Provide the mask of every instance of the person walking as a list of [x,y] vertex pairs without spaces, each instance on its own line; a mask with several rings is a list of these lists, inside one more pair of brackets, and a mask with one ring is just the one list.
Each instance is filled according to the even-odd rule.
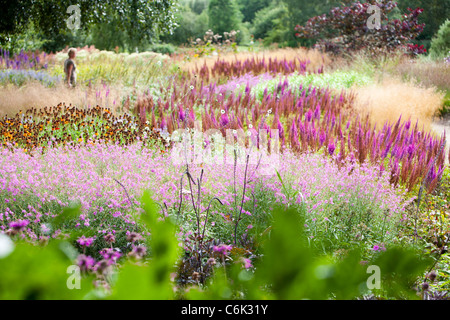
[[74,61],[74,60],[76,56],[76,49],[72,48],[68,49],[68,54],[69,58],[65,60],[64,65],[64,71],[66,76],[65,81],[66,84],[67,82],[68,87],[71,88],[75,87],[76,83],[76,65]]

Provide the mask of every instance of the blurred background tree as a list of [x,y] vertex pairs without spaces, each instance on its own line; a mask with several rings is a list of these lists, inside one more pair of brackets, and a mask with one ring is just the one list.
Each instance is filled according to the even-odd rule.
[[419,7],[424,9],[424,10],[419,19],[419,23],[425,23],[425,27],[423,31],[417,38],[415,42],[421,45],[424,45],[428,50],[431,45],[431,40],[438,31],[440,27],[450,16],[450,0],[397,0],[399,9],[403,12],[407,12],[407,8],[415,8]]
[[240,30],[242,23],[243,17],[235,0],[210,0],[208,9],[209,19],[209,26],[212,31],[216,34],[222,35],[226,32],[230,32],[232,30]]
[[145,0],[80,0],[77,4],[80,8],[81,31],[75,32],[68,29],[66,22],[70,15],[66,12],[69,5],[65,0],[1,0],[2,12],[6,13],[0,20],[0,41],[3,46],[7,45],[11,39],[19,34],[26,32],[31,21],[43,39],[47,40],[45,49],[59,50],[67,46],[76,46],[78,40],[85,43],[87,38],[83,36],[83,32],[90,32],[94,26],[100,27],[92,32],[106,31],[102,24],[109,25],[110,32],[114,32],[117,28],[126,33],[124,45],[128,51],[140,50],[145,49],[149,42],[155,41],[160,33],[171,33],[176,26],[175,15],[179,2],[175,0],[163,0],[159,1]]
[[177,13],[175,18],[178,23],[178,27],[174,31],[172,35],[164,35],[160,37],[162,41],[179,45],[190,43],[197,38],[203,38],[204,34],[209,28],[209,21],[208,8],[209,0],[186,0],[184,1],[180,1],[180,9]]
[[[159,1],[145,0],[81,0],[77,2],[81,10],[81,29],[73,32],[67,28],[66,21],[70,15],[66,11],[69,4],[62,0],[0,0],[2,15],[0,22],[0,46],[14,51],[42,49],[46,51],[56,51],[68,46],[76,46],[93,45],[100,49],[111,50],[117,47],[122,51],[131,52],[162,48],[161,42],[177,46],[190,43],[197,38],[202,38],[209,28],[217,35],[234,30],[240,30],[237,40],[240,45],[248,45],[251,33],[257,39],[262,39],[265,45],[276,43],[281,47],[311,46],[313,42],[308,39],[296,39],[294,27],[298,24],[303,25],[312,17],[326,13],[333,7],[347,5],[357,0],[323,0],[319,1],[299,0],[163,0]],[[390,14],[389,19],[401,18],[402,13],[407,12],[408,7],[415,8],[420,7],[424,9],[418,22],[426,24],[423,33],[414,41],[429,49],[433,38],[450,13],[450,0],[398,0],[399,7]],[[170,52],[169,47],[165,47],[164,52]],[[375,2],[375,0],[366,0],[361,2]]]

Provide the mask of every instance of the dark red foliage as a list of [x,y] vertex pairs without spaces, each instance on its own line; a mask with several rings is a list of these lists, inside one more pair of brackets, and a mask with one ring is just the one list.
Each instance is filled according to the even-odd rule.
[[[390,52],[402,46],[406,46],[407,43],[414,39],[423,31],[424,24],[418,24],[418,17],[424,11],[421,8],[409,9],[409,13],[403,15],[401,20],[397,19],[391,20],[388,19],[388,14],[397,7],[397,3],[392,1],[388,1],[381,3],[374,1],[363,3],[356,1],[349,6],[333,8],[328,14],[311,18],[304,26],[296,26],[296,36],[302,38],[311,38],[317,40],[316,46],[320,49],[326,52],[339,53],[347,51],[357,51],[365,49],[373,53],[382,52]],[[381,18],[381,26],[379,30],[375,29],[370,29],[367,25],[368,20],[373,13],[367,10],[370,6],[375,4],[380,8]]]

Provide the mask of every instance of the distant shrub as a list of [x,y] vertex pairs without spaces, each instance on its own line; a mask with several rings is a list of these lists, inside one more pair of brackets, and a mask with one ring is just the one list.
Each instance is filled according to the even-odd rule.
[[175,53],[176,49],[175,48],[172,44],[153,44],[155,45],[151,45],[148,49],[150,51],[156,52],[162,54],[170,55]]
[[438,59],[439,58],[443,58],[447,56],[450,51],[450,20],[447,19],[442,25],[434,38],[432,39],[430,53],[432,58]]

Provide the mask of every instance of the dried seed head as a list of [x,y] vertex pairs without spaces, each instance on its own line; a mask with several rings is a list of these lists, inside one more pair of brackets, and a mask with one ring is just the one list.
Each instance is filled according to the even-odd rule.
[[193,272],[192,277],[192,278],[194,281],[198,281],[200,278],[200,274],[197,272]]
[[430,280],[430,281],[434,281],[436,279],[437,275],[435,271],[431,271],[427,276]]
[[209,258],[207,261],[207,265],[212,266],[214,266],[216,264],[216,260],[213,258]]

